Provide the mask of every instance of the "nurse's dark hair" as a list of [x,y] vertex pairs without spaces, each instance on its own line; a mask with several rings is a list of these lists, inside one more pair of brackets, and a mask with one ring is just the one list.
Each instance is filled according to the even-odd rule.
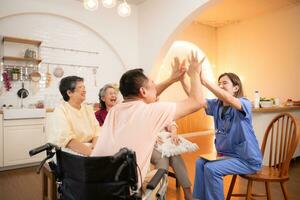
[[74,92],[74,91],[76,87],[77,82],[83,82],[84,80],[83,78],[76,76],[68,76],[63,78],[62,78],[59,85],[59,90],[60,92],[63,97],[64,101],[68,102],[70,98],[68,94],[67,95],[68,90],[72,92]]
[[119,84],[119,88],[122,95],[124,99],[130,97],[137,97],[139,94],[141,86],[142,88],[148,81],[148,79],[146,75],[144,74],[143,69],[138,69],[140,68],[136,69],[129,70],[123,74],[120,80]]
[[107,84],[105,85],[99,90],[99,94],[98,94],[100,106],[102,109],[106,109],[106,105],[104,101],[103,102],[102,97],[105,97],[106,93],[106,90],[110,88],[111,88],[115,89],[113,85],[111,84]]
[[243,87],[242,88],[242,83],[239,77],[234,73],[226,72],[228,73],[224,73],[219,76],[218,80],[219,82],[221,78],[225,76],[227,76],[230,80],[232,82],[233,86],[238,86],[239,88],[239,90],[233,95],[238,98],[239,98],[244,96]]

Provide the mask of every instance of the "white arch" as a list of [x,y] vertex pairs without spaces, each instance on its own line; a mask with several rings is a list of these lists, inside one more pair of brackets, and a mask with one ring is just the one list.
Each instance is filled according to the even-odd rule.
[[21,13],[17,13],[4,16],[0,17],[0,21],[11,17],[26,15],[30,15],[34,14],[45,15],[58,17],[66,19],[71,21],[87,29],[93,33],[102,40],[109,46],[116,56],[117,58],[120,62],[125,72],[127,70],[126,66],[124,62],[121,57],[109,42],[104,38],[96,31],[90,27],[84,24],[79,21],[72,19],[72,18],[61,15],[51,13],[41,12],[23,12]]
[[[212,81],[215,81],[215,78],[212,69],[211,65],[204,51],[196,45],[193,43],[185,41],[179,40],[181,41],[175,41],[171,46],[166,55],[162,60],[162,64],[161,64],[156,77],[156,82],[160,82],[164,80],[171,75],[171,62],[173,62],[173,59],[176,55],[181,60],[186,59],[186,56],[189,55],[191,50],[192,50],[197,53],[199,59],[201,59],[204,57],[206,57],[202,66],[203,66],[202,70],[207,78]],[[205,89],[204,92],[205,97],[209,98],[213,97],[212,93]]]
[[[140,49],[147,49],[147,47],[151,46],[147,52],[142,52],[141,58],[141,65],[146,67],[146,70],[150,71],[152,78],[157,76],[158,69],[171,46],[173,42],[177,40],[180,33],[188,26],[207,8],[212,6],[220,0],[214,0],[192,1],[188,3],[185,1],[177,0],[170,6],[170,1],[166,1],[166,4],[158,0],[151,0],[151,3],[156,3],[152,10],[148,9],[143,14],[141,22],[146,21],[146,24],[140,26],[146,26],[150,23],[150,19],[157,18],[156,22],[151,27],[151,33],[144,32],[141,36],[144,40],[142,44],[140,45]],[[162,6],[166,6],[160,10],[178,10],[178,13],[174,14],[173,12],[165,12],[155,17],[155,9],[162,7]],[[165,25],[166,19],[170,19],[167,26]],[[150,2],[146,1],[145,4],[150,4]],[[163,4],[163,5],[159,7],[159,4]]]

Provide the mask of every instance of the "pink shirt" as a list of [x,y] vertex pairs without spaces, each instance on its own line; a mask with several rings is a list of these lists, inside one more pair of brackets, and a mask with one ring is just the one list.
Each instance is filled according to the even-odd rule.
[[137,158],[137,162],[142,172],[142,179],[144,180],[146,174],[149,167],[152,152],[157,137],[157,133],[167,125],[171,123],[174,118],[176,109],[176,103],[158,102],[147,104],[142,101],[130,101],[132,102],[120,103],[113,107],[108,114],[102,127],[101,134],[93,151],[91,156],[107,156],[112,155],[119,151],[119,148],[126,147],[135,151]]

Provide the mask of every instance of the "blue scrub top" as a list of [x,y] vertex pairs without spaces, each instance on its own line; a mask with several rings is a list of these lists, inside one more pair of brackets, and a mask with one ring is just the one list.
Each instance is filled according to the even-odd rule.
[[222,102],[218,99],[208,99],[206,113],[214,117],[215,128],[216,132],[215,137],[215,145],[218,153],[222,153],[226,156],[229,156],[241,159],[252,165],[261,165],[262,161],[262,157],[261,153],[252,125],[252,119],[251,102],[244,98],[239,98],[242,105],[242,111],[236,109],[231,107],[224,113],[223,119],[222,120],[221,115],[223,108]]

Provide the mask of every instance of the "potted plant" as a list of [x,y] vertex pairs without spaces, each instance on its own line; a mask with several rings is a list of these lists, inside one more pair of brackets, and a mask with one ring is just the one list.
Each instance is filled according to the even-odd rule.
[[20,73],[20,69],[16,68],[13,68],[10,73],[11,73],[12,80],[16,81],[17,80],[19,79]]

